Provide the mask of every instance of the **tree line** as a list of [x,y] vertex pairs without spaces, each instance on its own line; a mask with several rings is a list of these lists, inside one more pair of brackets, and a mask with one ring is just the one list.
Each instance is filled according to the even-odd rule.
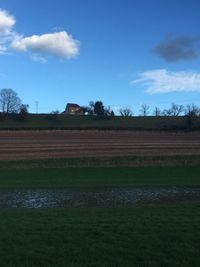
[[[149,115],[158,117],[159,116],[174,116],[172,117],[180,116],[199,117],[200,115],[200,108],[197,106],[193,104],[184,106],[173,103],[172,103],[170,108],[162,110],[158,107],[155,107],[152,114],[150,114],[149,109],[150,111],[150,106],[146,104],[142,104],[140,108],[140,111],[139,116],[149,116]],[[113,110],[112,110],[110,106],[106,107],[104,106],[102,101],[95,101],[97,102],[91,101],[90,100],[89,105],[90,106],[82,107],[83,111],[84,109],[84,114],[102,116],[115,116],[115,114]],[[134,115],[131,109],[127,107],[118,110],[119,114],[122,116],[127,117],[134,116]]]
[[[190,118],[195,118],[200,116],[200,108],[193,104],[184,106],[172,103],[170,108],[162,110],[158,107],[155,107],[152,114],[150,114],[150,106],[146,104],[142,104],[140,108],[140,116],[147,116],[152,115],[157,117],[160,116],[186,116]],[[6,88],[0,90],[0,109],[3,114],[14,113],[20,114],[21,118],[25,118],[28,112],[29,105],[23,104],[17,93],[11,89]],[[93,115],[101,117],[115,116],[114,112],[110,106],[104,106],[103,101],[90,101],[88,106],[81,106],[84,115]],[[134,116],[134,115],[131,109],[127,107],[118,110],[120,115],[126,117]],[[60,111],[53,111],[52,114],[58,114]]]

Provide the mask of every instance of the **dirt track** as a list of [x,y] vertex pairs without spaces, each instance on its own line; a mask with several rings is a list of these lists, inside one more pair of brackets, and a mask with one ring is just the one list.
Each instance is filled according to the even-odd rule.
[[92,156],[112,156],[135,155],[141,156],[146,155],[156,156],[157,155],[200,155],[200,135],[198,132],[190,133],[178,132],[180,133],[170,132],[149,132],[117,131],[87,131],[69,130],[67,131],[0,131],[0,160],[6,160],[10,159],[14,160],[21,159],[54,158]]

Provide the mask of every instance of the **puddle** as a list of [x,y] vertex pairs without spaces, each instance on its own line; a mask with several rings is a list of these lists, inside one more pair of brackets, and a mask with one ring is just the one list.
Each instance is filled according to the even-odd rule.
[[38,208],[73,207],[105,207],[126,206],[144,202],[155,202],[167,200],[170,201],[182,199],[200,199],[200,188],[177,188],[155,188],[151,189],[139,188],[117,189],[118,188],[107,190],[94,192],[90,191],[86,191],[60,190],[33,190],[11,191],[0,191],[0,208]]

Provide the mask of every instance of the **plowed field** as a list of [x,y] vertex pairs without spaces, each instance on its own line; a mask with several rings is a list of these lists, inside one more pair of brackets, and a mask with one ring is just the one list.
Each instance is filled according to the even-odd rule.
[[0,131],[0,160],[10,160],[26,159],[49,158],[76,157],[99,156],[121,156],[125,155],[148,156],[181,155],[200,155],[200,134],[197,132],[188,133],[180,132],[152,132],[118,131],[87,131],[70,130],[66,131]]

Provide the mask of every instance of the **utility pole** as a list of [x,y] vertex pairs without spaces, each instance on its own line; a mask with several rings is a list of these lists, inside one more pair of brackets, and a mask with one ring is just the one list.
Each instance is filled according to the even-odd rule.
[[35,101],[36,107],[36,114],[38,114],[38,110],[39,102],[37,101]]

